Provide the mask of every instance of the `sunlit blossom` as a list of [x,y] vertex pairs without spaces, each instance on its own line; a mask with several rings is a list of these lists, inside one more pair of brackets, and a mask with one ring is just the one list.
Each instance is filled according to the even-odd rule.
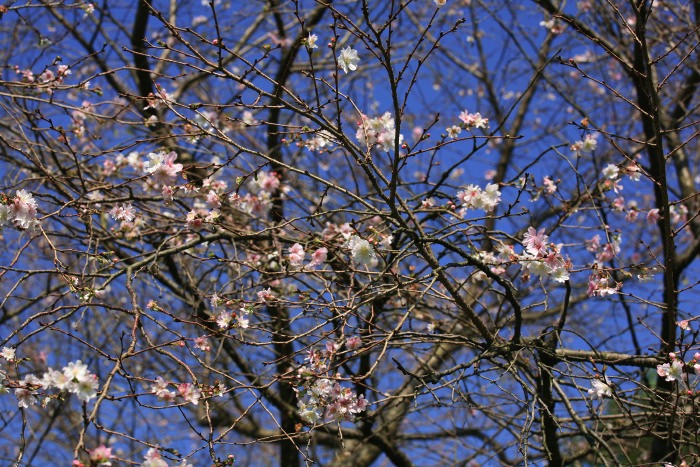
[[597,398],[601,399],[607,397],[612,397],[612,389],[610,385],[609,381],[607,377],[605,377],[605,381],[596,378],[591,381],[592,388],[587,391],[593,398]]
[[338,64],[343,70],[346,74],[350,71],[355,71],[360,60],[357,50],[356,50],[349,46],[348,46],[343,49],[338,57]]

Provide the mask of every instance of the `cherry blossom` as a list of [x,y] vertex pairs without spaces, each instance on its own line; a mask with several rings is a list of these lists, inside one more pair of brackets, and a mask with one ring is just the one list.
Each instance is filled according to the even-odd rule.
[[36,226],[38,222],[35,218],[37,214],[37,204],[32,194],[25,190],[18,190],[14,198],[9,199],[9,204],[4,204],[1,199],[5,197],[0,197],[0,227],[9,223],[13,224],[20,230],[25,230],[30,229]]
[[677,360],[673,360],[669,365],[669,363],[665,363],[657,366],[657,372],[660,377],[664,377],[666,381],[683,381],[683,363]]
[[180,173],[183,169],[183,165],[174,163],[177,158],[177,154],[174,152],[164,153],[166,152],[161,152],[157,153],[149,153],[147,156],[148,160],[144,165],[144,169],[147,174],[152,174],[157,183],[164,185],[169,185],[173,183],[178,173]]
[[597,140],[595,135],[587,134],[583,140],[580,140],[571,145],[571,150],[577,153],[590,153],[596,150],[597,146]]
[[113,464],[109,461],[115,457],[112,453],[112,449],[105,446],[105,445],[101,445],[96,448],[89,451],[90,460],[95,463],[99,466],[110,466]]
[[549,237],[544,233],[545,229],[540,229],[538,233],[533,227],[529,227],[527,232],[525,233],[523,243],[528,253],[535,256],[544,256],[547,249],[547,244]]
[[372,267],[376,266],[378,260],[374,249],[370,243],[365,239],[361,238],[354,234],[347,242],[347,247],[350,249],[353,261],[361,265]]
[[338,64],[343,70],[346,74],[350,71],[357,71],[357,65],[360,60],[357,50],[356,50],[349,46],[348,46],[343,49],[338,57]]
[[483,190],[476,185],[470,185],[464,190],[457,193],[457,198],[462,202],[462,210],[461,208],[460,213],[463,217],[468,209],[481,209],[487,212],[494,211],[500,201],[501,192],[499,190],[497,184],[489,183]]
[[305,252],[303,248],[299,243],[295,243],[289,250],[289,254],[288,256],[289,262],[291,267],[296,268],[301,267],[305,257]]
[[312,255],[312,260],[307,267],[311,268],[315,268],[323,265],[326,261],[328,254],[328,248],[322,247],[315,251]]
[[317,42],[319,37],[315,34],[309,33],[308,38],[307,36],[306,44],[309,49],[314,49],[318,48]]
[[459,114],[459,118],[463,123],[467,129],[474,128],[488,128],[489,122],[487,118],[482,117],[480,113],[471,113],[465,110]]
[[450,138],[458,138],[458,137],[462,130],[463,129],[459,126],[454,125],[449,127],[445,130]]
[[[395,121],[390,112],[385,112],[381,117],[371,118],[371,119],[364,115],[362,117],[362,121],[358,123],[358,129],[356,133],[356,137],[359,142],[371,148],[376,145],[380,146],[383,151],[391,151],[394,147],[396,136]],[[399,147],[403,142],[403,135],[398,135],[398,141]]]
[[596,378],[591,381],[592,388],[587,391],[593,398],[597,398],[601,399],[612,396],[612,389],[609,381],[606,375],[605,381]]
[[14,348],[10,347],[3,347],[1,351],[0,352],[0,357],[4,358],[5,360],[9,362],[13,362],[15,360],[16,356],[16,351]]
[[198,405],[199,401],[202,396],[201,390],[193,384],[189,383],[182,383],[177,386],[178,393],[188,402],[194,405]]
[[136,212],[134,207],[130,204],[117,204],[109,212],[113,219],[127,222],[131,222],[134,220]]
[[150,448],[144,457],[144,462],[140,465],[143,467],[168,467],[168,463],[164,460],[162,458],[158,449],[154,448]]

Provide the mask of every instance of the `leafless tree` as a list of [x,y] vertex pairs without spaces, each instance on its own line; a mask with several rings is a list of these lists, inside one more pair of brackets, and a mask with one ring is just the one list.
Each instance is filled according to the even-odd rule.
[[77,2],[30,0],[0,6],[3,74],[0,84],[0,234],[4,248],[0,256],[1,458],[17,465],[237,465],[591,465],[694,464],[698,462],[697,387],[700,359],[696,307],[700,225],[697,192],[699,2],[592,2],[441,0],[310,0]]

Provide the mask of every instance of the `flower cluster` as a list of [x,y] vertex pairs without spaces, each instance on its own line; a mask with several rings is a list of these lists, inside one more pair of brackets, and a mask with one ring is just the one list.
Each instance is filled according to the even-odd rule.
[[299,415],[301,419],[310,424],[315,424],[321,417],[322,412],[326,419],[331,419],[337,422],[344,421],[353,421],[355,415],[362,412],[366,409],[368,402],[363,395],[358,396],[349,388],[341,386],[339,382],[332,380],[329,376],[329,362],[340,347],[340,343],[330,342],[326,346],[326,350],[322,351],[312,348],[305,359],[307,365],[300,367],[297,372],[300,387],[296,388],[298,403]]
[[[523,275],[523,280],[528,280],[528,273],[534,274],[541,277],[550,277],[559,282],[563,282],[569,279],[570,262],[565,260],[561,254],[562,244],[554,244],[549,242],[549,238],[545,233],[544,228],[538,231],[530,226],[525,233],[522,243],[525,250],[521,254],[517,254],[513,246],[501,243],[496,245],[496,253],[488,252],[479,252],[477,259],[489,268],[496,275],[503,276],[506,272],[508,266],[512,264],[519,264],[528,272]],[[486,279],[486,274],[482,271],[478,271],[473,278],[478,281]]]
[[111,209],[109,213],[113,219],[121,221],[130,222],[134,220],[136,212],[134,208],[131,204],[117,204]]
[[676,353],[672,352],[668,354],[672,362],[657,365],[657,374],[668,382],[677,381],[684,387],[687,382],[686,367],[696,375],[700,375],[700,352],[696,352],[690,362],[686,363],[679,359]]
[[464,216],[469,209],[480,209],[489,212],[494,210],[497,206],[501,199],[501,193],[498,189],[498,184],[487,184],[483,191],[479,186],[471,184],[465,190],[458,192],[457,197],[461,203],[461,209],[459,212],[460,215]]
[[[300,269],[303,265],[306,255],[306,254],[303,248],[299,243],[295,243],[292,247],[289,248],[288,257],[289,264],[292,269]],[[328,252],[327,248],[321,247],[316,250],[312,255],[312,260],[306,266],[307,269],[315,269],[324,264],[327,258]]]
[[[389,151],[393,149],[396,138],[396,134],[395,121],[390,112],[386,112],[380,117],[370,118],[362,114],[362,121],[358,122],[358,129],[356,133],[356,137],[359,142],[370,148],[374,147],[375,145],[380,146],[383,151]],[[403,135],[398,135],[399,146],[403,144]]]
[[551,18],[542,21],[538,24],[543,27],[547,29],[553,34],[557,35],[562,33],[565,29],[565,25],[561,21],[556,18]]
[[[253,305],[248,305],[240,306],[238,312],[226,308],[220,311],[215,320],[220,329],[226,330],[235,324],[238,329],[246,329],[250,327],[250,318],[254,309]],[[274,295],[269,287],[268,289],[260,291],[257,294],[259,300],[266,303],[274,299]],[[231,301],[223,302],[216,294],[211,298],[212,307],[216,311],[221,305],[233,306],[235,302]]]
[[597,146],[597,140],[595,135],[587,134],[583,140],[580,140],[571,145],[570,149],[577,154],[593,152]]
[[482,117],[480,113],[471,113],[465,110],[459,114],[459,118],[463,124],[466,129],[476,128],[480,128],[487,129],[489,125],[489,119]]
[[147,156],[148,160],[144,165],[144,169],[147,174],[153,175],[156,182],[162,185],[170,185],[174,182],[177,175],[183,168],[183,164],[176,164],[177,154],[174,152],[167,153],[163,152],[157,153],[149,153]]
[[183,383],[175,385],[178,393],[169,389],[169,386],[174,383],[166,382],[162,377],[158,376],[151,388],[151,393],[157,395],[155,396],[169,403],[174,403],[178,396],[182,397],[186,403],[190,403],[197,406],[202,395],[202,390],[194,384],[188,383]]
[[284,191],[284,187],[281,184],[278,174],[274,172],[258,172],[255,177],[247,183],[248,193],[241,197],[237,192],[232,193],[229,198],[229,202],[235,207],[248,214],[263,215],[269,211],[273,196],[279,191]]
[[612,260],[620,251],[620,245],[622,240],[620,235],[613,236],[608,243],[601,247],[601,237],[597,234],[585,242],[586,250],[592,253],[595,253],[595,262],[598,268],[603,268],[605,263]]
[[26,230],[34,227],[39,223],[36,219],[37,211],[37,204],[31,193],[24,190],[18,190],[14,198],[9,198],[3,194],[0,194],[0,227],[9,224],[13,224],[18,230]]
[[[671,356],[672,359],[671,363],[665,363],[657,366],[657,374],[662,377],[668,382],[676,381],[683,382],[683,372],[685,364],[681,361],[676,359],[676,355],[672,353]],[[700,365],[695,364],[695,367],[700,367]]]
[[587,292],[588,296],[603,296],[618,293],[622,287],[621,283],[616,282],[614,287],[610,285],[612,280],[609,274],[604,270],[597,270],[592,273],[589,278],[589,283]]
[[57,65],[55,73],[51,68],[47,68],[40,74],[36,76],[31,69],[19,69],[21,68],[15,64],[14,69],[16,74],[21,75],[21,81],[24,83],[33,84],[45,91],[52,94],[54,88],[64,83],[64,78],[72,73],[67,65]]
[[105,445],[101,445],[96,448],[89,451],[90,459],[91,463],[100,466],[110,466],[113,464],[109,461],[115,457],[112,453],[112,449],[105,446]]
[[524,235],[523,244],[525,250],[519,260],[529,272],[541,277],[550,276],[558,282],[564,282],[569,279],[568,262],[564,260],[561,254],[562,244],[557,244],[549,243],[549,238],[544,232],[544,228],[538,231],[530,226]]
[[142,110],[148,110],[149,108],[156,109],[162,106],[174,101],[172,97],[160,84],[156,84],[156,93],[149,93],[147,100],[147,106]]
[[[695,350],[691,360],[686,361],[681,354],[674,352],[668,352],[669,361],[665,363],[657,365],[656,370],[658,376],[668,382],[672,382],[677,381],[679,389],[691,396],[700,393],[700,351]],[[678,327],[682,330],[680,343],[678,344],[683,353],[690,353],[690,346],[683,343],[683,337],[686,336],[694,335],[691,325],[692,320],[682,320],[676,323]],[[693,343],[697,342],[693,339]]]
[[298,144],[310,150],[321,153],[332,148],[334,144],[334,138],[328,131],[322,130],[315,133],[313,137],[303,142]]
[[[28,374],[21,380],[12,380],[0,369],[0,393],[5,393],[12,387],[20,408],[26,408],[37,403],[39,395],[45,395],[48,390],[53,389],[74,394],[83,402],[87,402],[96,397],[99,384],[97,376],[89,372],[86,365],[78,360],[67,365],[60,371],[49,368],[40,379],[33,374]],[[10,352],[3,348],[3,357],[10,362],[15,360],[14,351]]]

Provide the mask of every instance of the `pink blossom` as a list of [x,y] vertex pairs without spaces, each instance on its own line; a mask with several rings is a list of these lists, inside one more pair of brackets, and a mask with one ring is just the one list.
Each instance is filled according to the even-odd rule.
[[27,388],[21,387],[16,389],[15,389],[14,393],[18,401],[18,407],[23,408],[27,408],[31,405],[37,404],[37,399],[32,391]]
[[600,247],[600,236],[596,234],[595,236],[590,239],[585,241],[585,246],[586,250],[593,253],[597,252]]
[[170,205],[173,202],[175,190],[170,186],[165,186],[163,187],[162,192],[163,199],[166,205]]
[[674,380],[682,381],[683,375],[683,363],[675,359],[671,364],[667,363],[661,365],[657,365],[657,372],[660,377],[664,377],[666,381],[676,381]]
[[315,251],[312,255],[312,260],[308,267],[315,267],[320,266],[324,264],[327,258],[328,252],[327,248],[321,247]]
[[168,467],[167,462],[162,459],[158,449],[154,448],[150,448],[144,457],[144,462],[142,463],[142,467]]
[[615,287],[611,287],[608,285],[609,277],[594,273],[589,278],[588,290],[587,292],[588,296],[603,296],[618,293],[621,287],[621,283],[616,283]]
[[488,128],[489,122],[487,118],[483,118],[480,113],[469,113],[466,109],[459,114],[459,118],[464,124],[468,128]]
[[347,339],[346,345],[349,350],[354,350],[360,347],[362,343],[361,338],[358,336],[353,336]]
[[340,348],[340,344],[336,342],[331,341],[327,341],[325,345],[327,354],[332,354],[336,352]]
[[670,211],[671,219],[672,223],[676,224],[679,223],[683,223],[687,221],[688,210],[686,206],[682,204],[674,205],[670,206]]
[[3,347],[1,351],[0,352],[0,356],[9,362],[11,362],[15,361],[16,355],[16,351],[14,348],[10,347]]
[[274,295],[270,288],[268,286],[268,288],[257,292],[257,296],[259,300],[267,303],[268,302],[273,299],[274,299]]
[[[390,112],[385,112],[382,116],[370,119],[366,115],[362,115],[362,119],[358,124],[358,128],[356,132],[356,137],[359,142],[371,148],[376,145],[380,146],[383,151],[389,151],[393,149],[397,137],[394,118]],[[400,147],[403,143],[403,135],[399,134],[397,139]]]
[[109,460],[115,457],[112,453],[112,449],[105,446],[105,445],[101,445],[96,448],[89,451],[90,460],[99,464],[105,465],[109,465]]
[[658,220],[660,217],[659,213],[659,209],[654,208],[656,209],[651,209],[647,214],[646,218],[647,222],[647,224],[655,224]]
[[205,352],[209,352],[211,349],[208,340],[206,336],[201,336],[194,339],[194,347]]
[[204,225],[204,218],[199,210],[194,209],[188,213],[186,217],[186,222],[188,227],[192,230],[197,230],[201,229]]
[[525,246],[527,252],[537,257],[542,256],[545,254],[547,247],[547,243],[549,239],[547,235],[545,235],[545,229],[540,229],[539,232],[530,226],[524,235],[523,246]]
[[248,184],[248,188],[252,194],[258,194],[262,192],[269,194],[275,193],[278,189],[280,185],[280,180],[275,172],[259,172]]
[[612,243],[609,243],[604,246],[602,251],[599,251],[596,257],[596,263],[603,263],[607,262],[611,260],[619,253],[620,249],[620,243],[619,239],[614,239]]
[[458,192],[457,197],[463,204],[466,207],[475,207],[478,199],[481,194],[481,188],[473,184],[468,186],[465,190]]
[[289,250],[289,254],[288,256],[289,262],[292,267],[300,267],[304,261],[305,253],[304,249],[299,243],[295,243]]
[[593,398],[597,398],[601,399],[605,397],[612,397],[612,389],[609,382],[607,376],[604,381],[597,379],[593,379],[591,383],[593,387],[587,391]]
[[166,185],[173,183],[178,173],[182,171],[184,165],[175,163],[177,155],[174,151],[167,154],[163,152],[155,153],[151,153],[147,155],[148,160],[144,166],[146,173],[152,174],[157,182]]
[[181,383],[177,388],[179,393],[186,401],[194,405],[198,405],[199,400],[201,397],[201,390],[192,384],[190,383]]
[[173,402],[176,396],[176,394],[168,389],[169,384],[162,377],[157,376],[155,382],[151,387],[151,392],[156,395],[159,399],[163,399],[167,402]]
[[215,320],[220,329],[226,329],[230,326],[234,316],[232,311],[228,310],[222,310]]
[[638,218],[639,214],[639,211],[634,207],[630,207],[625,217],[625,220],[630,223],[636,222]]
[[549,176],[545,176],[543,179],[543,185],[547,194],[552,194],[556,192],[557,188],[557,187],[555,183]]
[[117,204],[109,212],[113,219],[128,222],[132,222],[135,217],[135,211],[134,207],[130,204]]
[[221,207],[221,203],[220,199],[218,195],[214,190],[210,190],[207,196],[206,203],[212,208],[213,208],[217,209]]
[[[37,211],[37,205],[31,193],[30,193],[25,190],[18,190],[15,197],[11,200],[10,209],[11,218],[9,220],[14,221],[16,227],[22,230],[28,229],[36,223],[35,218]],[[0,219],[0,224],[2,223],[2,219]]]

